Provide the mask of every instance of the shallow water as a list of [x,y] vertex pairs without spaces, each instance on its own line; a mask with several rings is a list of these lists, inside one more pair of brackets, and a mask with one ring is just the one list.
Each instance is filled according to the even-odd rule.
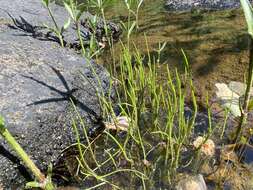
[[[166,73],[163,72],[169,64],[170,69],[176,68],[180,71],[184,71],[182,49],[184,50],[188,58],[192,72],[199,104],[205,103],[207,92],[211,100],[215,100],[215,83],[222,82],[228,83],[231,81],[244,81],[244,77],[247,67],[247,32],[243,13],[240,9],[217,11],[206,11],[194,10],[190,12],[169,12],[165,9],[163,0],[144,0],[144,3],[140,10],[138,23],[139,29],[132,34],[131,39],[141,53],[147,57],[148,51],[146,47],[146,39],[148,43],[151,56],[157,57],[157,51],[159,43],[168,43],[161,55],[160,62],[157,66],[161,80],[166,79]],[[214,173],[204,177],[210,189],[245,189],[252,178],[253,167],[252,162],[253,149],[251,145],[243,149],[244,153],[240,162],[237,154],[226,147],[219,148],[223,153],[216,158],[220,162],[214,167],[203,168],[201,172],[204,174]],[[115,0],[111,0],[105,9],[106,17],[118,24],[120,22],[126,23],[128,18],[128,13],[123,1]],[[121,47],[119,42],[114,45],[114,58],[108,49],[98,58],[98,62],[109,68],[113,65],[119,63]],[[98,143],[102,154],[105,147],[102,145],[108,143]],[[115,180],[127,185],[122,177]],[[126,36],[122,36],[121,40],[126,42]],[[218,144],[220,140],[217,138],[214,143]],[[132,14],[131,20],[135,19]],[[233,122],[230,126],[234,126]]]
[[[139,29],[132,35],[131,40],[137,47],[143,55],[147,55],[146,38],[149,45],[151,56],[157,56],[157,51],[159,43],[168,42],[161,55],[160,64],[156,65],[162,81],[166,77],[163,72],[169,64],[170,69],[175,68],[181,71],[184,69],[181,48],[185,51],[189,60],[197,93],[199,104],[204,103],[208,92],[211,100],[215,100],[215,83],[222,82],[228,83],[231,81],[239,81],[243,82],[247,66],[247,44],[248,36],[243,13],[239,9],[216,11],[202,11],[194,10],[190,12],[168,12],[164,7],[164,1],[160,0],[145,0],[139,15]],[[221,179],[229,179],[227,183],[221,185],[220,188],[235,189],[244,189],[247,185],[247,181],[251,178],[252,166],[252,149],[246,148],[243,158],[243,163],[238,161],[237,155],[235,159],[227,160],[220,158],[221,162],[223,161],[216,172],[210,178],[206,178],[210,188],[213,189],[212,182],[219,184]],[[106,8],[106,17],[115,22],[126,22],[128,13],[124,4],[116,1]],[[113,63],[118,64],[121,47],[120,43],[116,43],[114,50],[114,60],[108,50],[99,58],[99,62],[109,68]],[[123,41],[127,39],[124,36]]]
[[[139,30],[132,35],[131,39],[143,55],[147,54],[146,39],[149,45],[151,55],[157,55],[156,51],[159,43],[168,42],[161,56],[160,63],[157,67],[163,79],[163,71],[168,64],[172,68],[177,68],[182,71],[183,69],[183,58],[181,48],[185,51],[190,63],[194,78],[195,85],[198,90],[198,96],[202,103],[206,97],[206,91],[213,96],[215,89],[214,84],[218,82],[243,81],[245,72],[247,67],[247,42],[246,27],[243,14],[240,10],[208,11],[197,11],[174,13],[166,11],[164,7],[164,1],[160,0],[155,1],[145,0],[139,14]],[[127,16],[127,12],[124,4],[117,1],[106,8],[106,16],[112,20],[118,22],[126,22]],[[107,51],[101,58],[99,62],[107,66],[113,63],[111,56]],[[117,63],[119,53],[120,49],[120,43],[115,45],[115,59]],[[145,40],[144,32],[147,35]]]

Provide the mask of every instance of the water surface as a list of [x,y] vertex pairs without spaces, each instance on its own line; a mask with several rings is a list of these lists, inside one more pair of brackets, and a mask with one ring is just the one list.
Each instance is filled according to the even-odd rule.
[[[183,69],[183,58],[181,48],[186,52],[190,63],[194,78],[195,85],[198,90],[198,95],[199,99],[204,101],[207,92],[213,96],[215,89],[214,84],[218,82],[223,82],[227,83],[233,80],[238,81],[243,81],[245,72],[247,67],[247,40],[246,27],[242,11],[238,9],[218,11],[202,11],[196,10],[185,12],[168,12],[164,6],[164,1],[160,0],[145,0],[139,14],[139,29],[132,35],[131,39],[143,55],[147,55],[146,38],[149,45],[151,55],[157,55],[158,43],[168,42],[160,57],[161,64],[157,66],[162,79],[164,70],[167,65],[173,68]],[[116,22],[126,22],[128,13],[125,6],[122,1],[116,1],[106,8],[106,17]],[[107,66],[113,63],[111,56],[108,52],[101,57],[100,62]],[[115,55],[117,63],[120,48],[120,43],[115,45]],[[132,20],[135,20],[132,15]]]

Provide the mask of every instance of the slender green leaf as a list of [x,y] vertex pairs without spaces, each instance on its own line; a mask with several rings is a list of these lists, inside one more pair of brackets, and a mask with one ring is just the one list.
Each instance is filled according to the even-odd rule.
[[86,4],[80,4],[78,7],[78,13],[76,17],[76,18],[78,21],[86,9],[87,8]]
[[63,27],[63,30],[65,30],[69,27],[71,23],[71,19],[69,17],[68,19],[65,23]]
[[50,2],[50,0],[42,0],[43,5],[46,7],[48,7]]
[[4,119],[0,114],[0,133],[1,133],[5,130],[5,126],[4,128],[5,124]]
[[138,10],[141,6],[144,0],[140,0],[138,4],[137,8]]
[[253,100],[252,98],[249,102],[248,106],[248,110],[251,111],[253,110]]
[[253,16],[252,7],[249,1],[250,0],[240,0],[241,2],[241,3],[245,16],[248,28],[248,32],[253,38]]
[[134,21],[131,26],[128,32],[128,38],[129,38],[133,30],[136,25],[136,22]]
[[42,184],[38,182],[34,181],[32,182],[30,182],[26,183],[25,189],[35,188],[39,188],[42,187]]
[[68,5],[65,1],[64,4],[64,5],[66,9],[70,15],[73,20],[75,20],[74,14],[73,11],[69,5],[69,3]]

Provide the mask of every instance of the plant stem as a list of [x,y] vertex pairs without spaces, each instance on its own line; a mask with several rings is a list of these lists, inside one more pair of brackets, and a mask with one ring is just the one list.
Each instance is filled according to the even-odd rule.
[[247,119],[248,109],[249,102],[250,98],[250,92],[252,87],[253,79],[253,37],[251,36],[249,36],[249,65],[248,72],[247,85],[244,100],[241,110],[241,115],[240,119],[239,124],[236,131],[236,139],[235,137],[234,142],[235,144],[238,140],[240,138],[243,127]]
[[83,40],[81,34],[80,26],[78,22],[79,21],[75,21],[75,24],[77,29],[77,33],[79,40],[81,48],[82,54],[85,58],[86,57],[85,46],[84,48]]
[[[6,128],[4,125],[3,119],[0,118],[0,133],[10,146],[18,155],[24,163],[32,172],[38,181],[42,184],[44,184],[46,181],[47,180],[45,176],[33,162],[27,154],[15,139],[11,134]],[[49,182],[50,183],[46,183],[44,189],[47,190],[54,190],[54,186],[53,184]]]
[[55,26],[57,33],[60,43],[61,46],[64,47],[64,43],[62,35],[60,28],[59,28],[57,23],[50,8],[48,7],[47,7],[49,14]]

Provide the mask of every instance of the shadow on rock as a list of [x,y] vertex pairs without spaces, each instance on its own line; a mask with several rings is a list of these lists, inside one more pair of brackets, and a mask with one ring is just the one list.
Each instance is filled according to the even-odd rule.
[[[30,36],[36,39],[43,41],[50,41],[57,42],[59,45],[60,43],[60,42],[58,38],[54,35],[53,35],[51,31],[49,31],[45,34],[44,32],[43,34],[43,30],[46,30],[47,28],[43,26],[39,26],[33,25],[26,20],[26,19],[21,16],[20,15],[19,19],[15,18],[9,13],[7,11],[7,13],[12,20],[13,22],[13,26],[12,24],[8,24],[8,28],[9,27],[12,29],[18,30],[24,33],[22,34],[18,34],[21,36]],[[63,42],[64,46],[66,45],[66,41],[64,39]]]
[[76,88],[70,89],[68,84],[64,77],[60,72],[60,71],[55,68],[51,66],[50,66],[62,83],[66,90],[65,92],[58,89],[52,86],[51,86],[44,82],[34,78],[35,77],[30,76],[22,75],[24,77],[32,80],[38,83],[39,84],[44,86],[55,92],[61,96],[60,98],[52,98],[36,101],[32,103],[27,105],[27,106],[36,105],[54,102],[65,101],[73,102],[75,106],[79,107],[79,108],[98,119],[99,117],[96,112],[91,109],[86,105],[80,101],[72,94],[79,89]]
[[1,144],[0,147],[0,155],[4,157],[11,162],[12,162],[12,164],[16,166],[17,171],[24,177],[26,181],[32,181],[32,178],[30,174],[27,170],[21,163],[18,157],[17,157],[4,148]]

